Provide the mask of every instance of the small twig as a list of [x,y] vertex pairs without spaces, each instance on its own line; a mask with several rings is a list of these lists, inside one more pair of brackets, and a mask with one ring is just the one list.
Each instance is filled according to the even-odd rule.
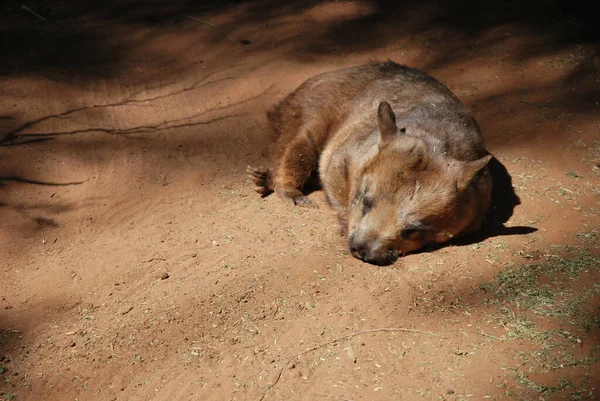
[[476,334],[478,334],[487,337],[497,340],[501,341],[505,341],[506,339],[498,337],[481,332],[473,331],[470,332]]
[[195,21],[212,27],[216,29],[225,34],[227,33],[222,30],[222,29],[215,25],[211,23],[201,19],[191,16],[186,15],[185,17],[187,18]]
[[152,258],[143,262],[144,263],[148,263],[154,261],[164,261],[167,259],[161,258]]
[[294,360],[304,355],[329,345],[349,339],[363,334],[379,332],[405,332],[421,334],[437,337],[444,339],[448,338],[435,333],[413,329],[403,328],[376,328],[378,329],[373,329],[355,332],[343,336],[329,341],[313,347],[301,352],[287,360],[278,373],[273,383],[267,386],[267,388],[259,400],[262,401],[266,396],[269,390],[271,390],[279,381],[286,366],[287,366]]
[[164,254],[160,257],[154,257],[142,262],[143,263],[149,263],[153,261],[166,261],[165,257],[164,259],[165,254]]
[[204,20],[191,16],[186,15],[183,17],[190,19],[199,23],[201,23],[211,27],[217,30],[223,34],[227,40],[231,41],[232,43],[236,43],[236,42],[229,38],[228,34],[224,30],[213,24]]
[[316,245],[328,251],[330,251],[330,248],[329,248],[324,245],[320,243],[319,243]]
[[43,16],[38,13],[34,11],[25,5],[23,4],[22,3],[21,8],[22,10],[29,12],[29,13],[43,21],[47,20],[43,17]]
[[125,315],[127,314],[135,308],[132,306],[130,307],[126,310],[122,312],[121,311],[121,315]]
[[339,396],[331,395],[324,393],[316,393],[322,396],[337,400],[344,401],[352,401],[354,400],[344,398]]
[[232,138],[233,141],[247,148],[248,148],[250,147],[246,144],[242,142],[241,141],[234,138]]
[[272,312],[272,316],[275,316],[279,311],[279,307],[278,305],[273,299],[269,298],[272,303],[274,306],[274,311]]

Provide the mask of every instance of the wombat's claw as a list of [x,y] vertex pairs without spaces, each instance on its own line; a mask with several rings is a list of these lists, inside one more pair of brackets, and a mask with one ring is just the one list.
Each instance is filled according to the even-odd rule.
[[271,193],[271,191],[267,188],[263,186],[257,186],[254,188],[255,192],[256,192],[263,196],[265,196]]
[[256,168],[251,166],[247,166],[245,171],[249,174],[247,175],[258,178],[263,178],[267,176],[268,172],[267,168],[261,167]]
[[246,172],[249,178],[254,182],[256,186],[254,189],[257,193],[261,194],[263,197],[269,195],[272,191],[269,186],[269,174],[267,169],[262,167],[255,168],[247,165]]
[[306,196],[302,195],[303,196],[299,196],[292,198],[292,199],[295,205],[303,207],[312,208],[318,209],[319,207],[315,202]]
[[246,172],[249,178],[253,181],[258,185],[261,185],[262,183],[266,183],[266,182],[268,175],[268,171],[265,169],[261,167],[257,168],[254,168],[249,166],[246,168]]
[[252,180],[257,187],[267,187],[267,179],[265,178],[258,178],[249,175],[248,177]]

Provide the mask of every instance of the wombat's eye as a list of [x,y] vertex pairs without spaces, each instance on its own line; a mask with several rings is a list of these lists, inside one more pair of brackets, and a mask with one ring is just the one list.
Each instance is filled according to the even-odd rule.
[[363,216],[365,215],[372,209],[374,201],[373,198],[371,198],[366,196],[364,197],[363,198]]
[[401,236],[406,239],[407,238],[414,238],[428,230],[428,227],[427,227],[420,223],[416,223],[414,224],[410,224],[405,227],[401,232]]
[[416,234],[420,232],[418,229],[414,228],[410,227],[412,228],[406,228],[402,230],[401,235],[403,238],[407,238],[415,236]]

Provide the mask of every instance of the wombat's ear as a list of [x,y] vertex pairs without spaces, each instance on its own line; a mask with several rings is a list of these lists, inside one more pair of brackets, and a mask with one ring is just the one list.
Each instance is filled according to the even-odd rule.
[[457,190],[461,191],[467,188],[474,176],[480,171],[488,164],[492,157],[492,155],[487,155],[477,160],[469,162],[463,163],[462,166],[461,171],[457,179]]
[[397,133],[396,118],[394,113],[390,105],[387,101],[383,101],[379,104],[378,111],[379,141],[379,145],[380,147],[384,146],[390,142],[395,137]]

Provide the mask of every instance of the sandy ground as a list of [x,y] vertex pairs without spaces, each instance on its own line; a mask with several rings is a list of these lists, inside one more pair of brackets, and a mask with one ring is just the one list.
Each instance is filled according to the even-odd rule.
[[[326,1],[201,3],[179,1],[59,2],[32,1],[26,4],[39,17],[23,9],[20,2],[6,1],[0,23],[0,399],[37,400],[555,400],[600,399],[600,60],[588,10],[575,2],[444,2]],[[520,202],[506,223],[477,240],[407,256],[388,268],[365,264],[350,256],[321,191],[310,194],[320,209],[292,208],[275,197],[259,198],[244,174],[246,164],[265,164],[270,133],[264,112],[311,75],[376,59],[389,59],[423,69],[449,86],[474,111],[490,150],[507,169]]]

